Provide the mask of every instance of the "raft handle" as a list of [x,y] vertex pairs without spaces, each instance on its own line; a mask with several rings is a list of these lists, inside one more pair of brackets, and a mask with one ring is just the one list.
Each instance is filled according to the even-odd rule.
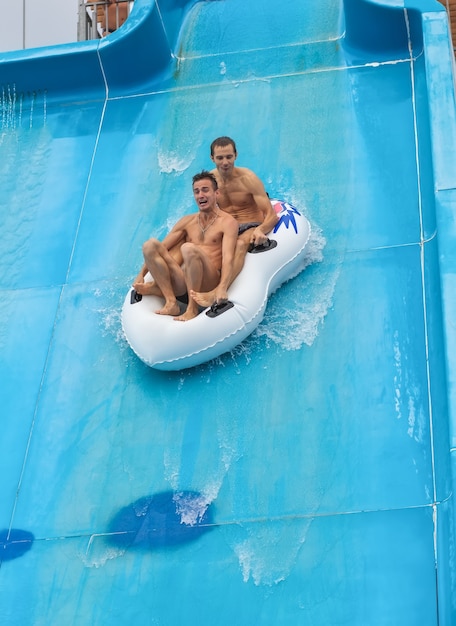
[[140,302],[142,299],[142,295],[138,293],[135,289],[132,289],[131,291],[130,304],[134,304]]
[[206,315],[211,318],[215,318],[215,317],[219,316],[234,306],[233,302],[227,300],[220,303],[214,302],[208,311],[206,311]]
[[263,244],[255,245],[253,242],[249,245],[248,252],[253,254],[268,251],[276,247],[277,245],[277,240],[267,239],[267,241]]

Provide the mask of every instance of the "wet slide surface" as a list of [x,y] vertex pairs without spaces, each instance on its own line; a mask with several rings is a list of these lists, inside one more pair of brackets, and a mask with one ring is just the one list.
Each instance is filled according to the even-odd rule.
[[[409,44],[363,55],[344,47],[343,3],[336,0],[305,1],[223,0],[189,6],[178,40],[173,67],[135,89],[128,87],[124,64],[107,101],[88,90],[59,100],[46,86],[28,91],[12,78],[3,79],[0,149],[0,292],[3,305],[0,319],[2,434],[0,438],[0,623],[5,626],[108,625],[327,626],[430,626],[451,623],[449,551],[451,529],[448,408],[440,288],[439,255],[423,49]],[[250,167],[262,178],[269,193],[303,210],[313,226],[306,269],[272,295],[262,324],[240,347],[205,365],[175,373],[151,370],[136,358],[123,337],[119,318],[123,299],[142,262],[141,243],[152,234],[163,237],[175,220],[193,209],[191,176],[210,166],[209,145],[219,135],[231,135],[238,144],[238,165]],[[128,25],[128,65],[135,68],[135,34]],[[120,30],[99,46],[108,52],[124,37]],[[130,19],[140,21],[147,2],[139,2]]]

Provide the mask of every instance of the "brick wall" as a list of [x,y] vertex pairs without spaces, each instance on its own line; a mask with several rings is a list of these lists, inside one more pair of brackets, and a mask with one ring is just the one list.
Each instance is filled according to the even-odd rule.
[[456,0],[439,0],[447,9],[449,13],[450,23],[452,35],[453,49],[456,50]]

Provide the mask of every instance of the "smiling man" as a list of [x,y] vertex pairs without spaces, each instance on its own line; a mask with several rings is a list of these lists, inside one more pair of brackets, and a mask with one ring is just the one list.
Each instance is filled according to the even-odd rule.
[[[198,208],[198,212],[185,216],[178,221],[162,242],[152,237],[143,246],[144,264],[133,285],[138,294],[149,295],[160,293],[165,301],[164,306],[155,313],[165,315],[172,315],[177,321],[188,321],[198,314],[198,304],[190,295],[191,291],[197,292],[213,291],[221,301],[225,299],[228,285],[232,277],[234,253],[238,232],[238,224],[233,217],[219,209],[217,202],[219,192],[216,177],[211,172],[205,171],[193,176],[193,194]],[[188,294],[188,303],[186,311],[181,315],[177,298]],[[169,251],[179,245],[184,264],[179,264]],[[143,281],[148,271],[154,277],[154,284]]]
[[[235,166],[237,151],[235,142],[229,137],[224,136],[214,140],[211,145],[211,158],[217,168],[212,171],[217,181],[219,190],[218,205],[223,212],[227,213],[236,219],[238,223],[238,237],[235,254],[233,270],[228,287],[241,271],[250,245],[260,245],[266,242],[268,233],[272,230],[278,221],[278,217],[273,209],[263,184],[256,174],[248,168]],[[205,291],[191,291],[191,296],[202,306],[210,306],[215,302],[220,302],[228,297],[223,295],[222,289]]]

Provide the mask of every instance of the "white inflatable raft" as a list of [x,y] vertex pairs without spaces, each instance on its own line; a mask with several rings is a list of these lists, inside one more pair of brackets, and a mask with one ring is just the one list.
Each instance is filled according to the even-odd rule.
[[255,249],[247,254],[243,270],[229,289],[229,302],[225,308],[214,307],[203,310],[198,316],[187,322],[175,321],[172,316],[158,315],[153,312],[162,307],[164,300],[155,296],[139,296],[133,288],[127,293],[122,310],[122,325],[125,336],[132,349],[141,360],[149,366],[161,370],[180,370],[204,363],[232,349],[250,335],[263,319],[268,297],[282,284],[299,273],[303,267],[305,250],[310,234],[310,224],[301,212],[288,203],[278,200],[270,200],[280,220],[269,234],[269,244]]

